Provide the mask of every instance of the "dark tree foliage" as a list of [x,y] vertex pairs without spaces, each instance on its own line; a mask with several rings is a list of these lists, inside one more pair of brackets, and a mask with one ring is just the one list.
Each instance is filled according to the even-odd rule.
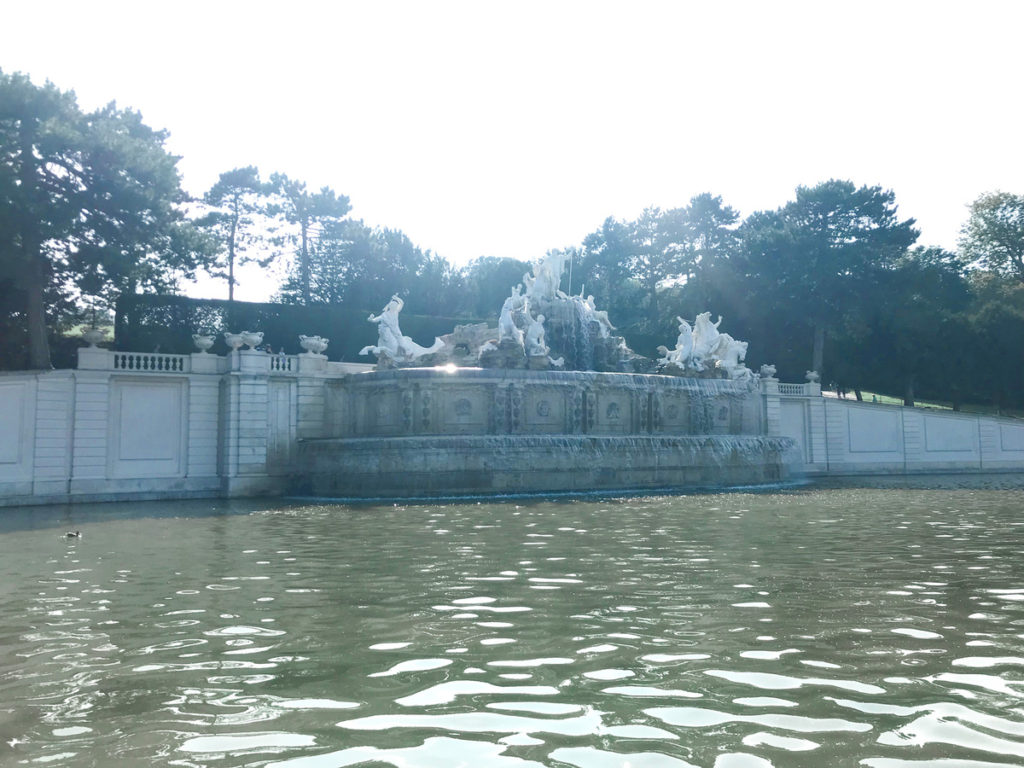
[[[716,263],[728,260],[737,247],[736,223],[739,215],[719,197],[705,193],[693,197],[687,206],[664,211],[658,208],[647,208],[636,221],[622,222],[608,218],[600,228],[585,239],[580,256],[579,282],[588,294],[593,293],[598,304],[609,309],[610,314],[619,326],[650,334],[671,333],[676,312],[666,311],[667,306],[676,309],[680,296],[679,285],[688,283],[703,272],[715,268]],[[691,316],[696,312],[683,312]]]
[[[122,296],[118,303],[115,330],[115,348],[129,350],[148,350],[159,347],[161,351],[183,354],[195,351],[191,336],[196,331],[213,333],[215,337],[214,353],[224,354],[228,352],[222,332],[256,328],[264,333],[264,342],[278,351],[294,354],[300,352],[299,335],[317,334],[331,339],[326,353],[330,359],[352,362],[372,362],[374,358],[357,355],[361,348],[377,340],[377,326],[366,321],[371,308],[350,304],[290,304],[198,299],[182,296],[146,294]],[[403,332],[417,339],[431,339],[452,330],[456,319],[443,315],[424,316],[403,311],[401,318]]]
[[308,243],[308,262],[305,272],[300,261],[294,262],[280,292],[279,298],[286,303],[351,303],[360,307],[379,309],[396,293],[405,298],[407,310],[412,313],[448,315],[453,309],[450,285],[455,273],[444,260],[418,247],[401,231],[367,226],[362,221],[343,219],[323,223]]
[[632,247],[630,231],[627,224],[608,217],[599,229],[584,239],[574,271],[573,283],[580,285],[585,294],[594,296],[597,305],[608,310],[609,315],[617,326],[628,327],[642,321],[643,317],[641,309],[642,289],[631,273],[629,263]]
[[720,196],[713,196],[709,193],[703,193],[692,198],[683,212],[684,233],[682,266],[684,267],[683,276],[689,279],[708,269],[712,269],[717,262],[726,261],[736,252],[739,242],[736,226],[740,216],[732,207],[725,204]]
[[972,388],[972,400],[992,403],[1001,410],[1007,408],[1024,408],[1024,389],[1020,386],[1024,378],[1024,282],[995,272],[973,271],[968,278],[972,296],[971,304],[966,312],[965,322],[968,338],[964,349],[969,358],[965,372]]
[[748,299],[760,307],[773,309],[774,315],[765,314],[763,321],[778,320],[783,312],[791,329],[803,325],[802,337],[813,344],[808,367],[822,372],[826,335],[837,333],[872,304],[880,281],[917,238],[913,220],[898,220],[893,193],[877,187],[855,187],[851,182],[832,180],[811,188],[799,187],[794,200],[775,211],[751,215],[739,229],[743,247],[734,263],[733,276],[747,289]]
[[905,404],[913,406],[916,394],[949,396],[954,402],[966,361],[962,344],[965,338],[964,314],[970,303],[969,288],[955,255],[938,248],[915,248],[898,259],[881,275],[874,288],[871,301],[836,332],[835,353],[829,368],[835,381],[846,386],[869,387],[903,395]]
[[580,279],[581,284],[607,282],[604,292],[610,295],[629,281],[641,292],[646,312],[646,325],[652,329],[659,326],[661,317],[659,310],[659,287],[663,281],[682,275],[686,268],[685,217],[682,208],[666,211],[653,207],[644,210],[638,219],[628,222],[619,222],[609,219],[598,231],[585,238],[583,264]]
[[459,303],[458,309],[467,314],[482,318],[497,316],[504,301],[509,295],[512,288],[523,282],[524,275],[530,271],[530,263],[511,258],[481,257],[471,262],[460,271],[458,278],[464,297]]
[[185,218],[176,157],[169,155],[163,146],[168,134],[146,127],[138,113],[110,105],[90,113],[81,113],[73,93],[60,91],[50,83],[36,87],[25,75],[0,73],[0,272],[14,279],[9,286],[16,310],[6,315],[9,323],[22,319],[30,368],[50,368],[49,333],[60,320],[60,308],[77,292],[110,305],[119,294],[168,289],[179,275],[191,275],[205,255],[204,242]]

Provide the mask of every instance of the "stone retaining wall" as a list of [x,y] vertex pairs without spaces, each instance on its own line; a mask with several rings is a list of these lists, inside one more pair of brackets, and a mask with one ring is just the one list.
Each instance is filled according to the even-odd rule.
[[[384,373],[346,380],[371,366],[328,362],[323,355],[273,356],[243,349],[227,356],[139,354],[84,348],[76,370],[0,374],[0,506],[84,501],[280,494],[303,468],[300,450],[305,441],[328,438],[357,439],[390,424],[395,437],[517,434],[525,437],[564,434],[592,437],[637,434],[665,438],[693,433],[698,423],[709,433],[793,438],[799,450],[793,470],[812,477],[1024,472],[1024,420],[822,399],[819,386],[760,381],[756,402],[729,396],[729,382],[689,383],[680,379],[656,386],[649,377],[584,374],[550,377],[535,390],[525,384],[530,374],[479,371],[467,377],[464,397],[437,397],[440,370],[426,370],[404,378]],[[562,483],[569,490],[623,487],[613,478],[620,471],[666,486],[701,479],[679,451],[677,467],[665,446],[640,450],[657,459],[630,458],[628,441],[585,472]],[[517,473],[541,471],[551,458],[519,452],[515,469],[501,474],[500,490],[515,490]],[[721,408],[696,408],[694,394],[700,388],[721,399]],[[338,472],[360,472],[355,443],[350,458],[338,463]]]

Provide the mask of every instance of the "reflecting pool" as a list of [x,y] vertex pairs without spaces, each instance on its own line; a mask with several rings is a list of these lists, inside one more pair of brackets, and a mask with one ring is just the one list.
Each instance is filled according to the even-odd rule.
[[453,766],[619,768],[742,768],[832,766],[981,768],[1024,764],[1024,490],[813,487],[759,492],[591,499],[344,506],[275,501],[144,503],[0,511],[0,765],[121,765],[447,768]]

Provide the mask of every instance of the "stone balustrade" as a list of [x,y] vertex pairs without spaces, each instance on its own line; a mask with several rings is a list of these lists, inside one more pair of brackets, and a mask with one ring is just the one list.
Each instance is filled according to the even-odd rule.
[[186,355],[153,353],[117,352],[112,352],[113,370],[139,371],[137,372],[183,373],[190,372],[191,368],[190,356]]

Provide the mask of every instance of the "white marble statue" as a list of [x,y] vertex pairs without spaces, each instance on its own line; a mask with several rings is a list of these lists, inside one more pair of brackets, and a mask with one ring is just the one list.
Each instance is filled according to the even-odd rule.
[[693,331],[689,323],[681,317],[677,316],[679,333],[677,339],[675,350],[673,352],[673,361],[684,367],[690,364],[693,353],[694,344]]
[[659,346],[658,350],[662,355],[661,366],[675,365],[689,372],[719,371],[734,380],[753,380],[756,375],[744,364],[748,342],[737,340],[727,333],[717,331],[723,318],[713,323],[709,311],[698,315],[692,328],[684,318],[678,316],[679,330],[675,348],[671,350],[664,346]]
[[397,362],[411,362],[422,356],[439,351],[445,345],[441,339],[435,338],[434,344],[428,348],[418,345],[409,337],[402,335],[399,324],[399,315],[404,305],[403,300],[395,294],[378,315],[369,315],[368,322],[378,323],[378,341],[376,346],[368,345],[360,351],[359,355],[373,354],[380,357],[383,352]]
[[532,300],[540,299],[550,301],[557,297],[568,298],[565,294],[558,289],[567,259],[567,254],[554,250],[548,252],[543,258],[531,263],[533,275],[524,275],[524,282],[526,286],[527,296]]
[[506,341],[512,341],[521,347],[524,343],[523,333],[516,321],[516,315],[522,313],[526,306],[526,296],[520,294],[521,286],[516,286],[509,297],[504,301],[499,317],[499,342]]
[[679,324],[679,332],[675,348],[670,350],[663,345],[658,346],[658,350],[662,355],[662,365],[673,364],[682,368],[691,367],[694,342],[692,328],[686,320],[677,316]]
[[532,318],[527,329],[525,336],[525,346],[526,352],[530,357],[542,356],[546,356],[550,350],[545,343],[545,334],[543,323],[545,318],[543,314],[538,314],[536,318]]
[[702,312],[696,318],[693,329],[693,346],[691,355],[692,365],[698,372],[714,366],[714,361],[710,359],[719,342],[719,335],[718,328],[722,321],[721,315],[716,324],[710,321],[711,312]]
[[711,354],[715,359],[715,368],[724,371],[730,379],[736,379],[741,380],[753,378],[753,372],[743,364],[748,346],[748,342],[736,340],[727,333],[721,333],[716,347]]

